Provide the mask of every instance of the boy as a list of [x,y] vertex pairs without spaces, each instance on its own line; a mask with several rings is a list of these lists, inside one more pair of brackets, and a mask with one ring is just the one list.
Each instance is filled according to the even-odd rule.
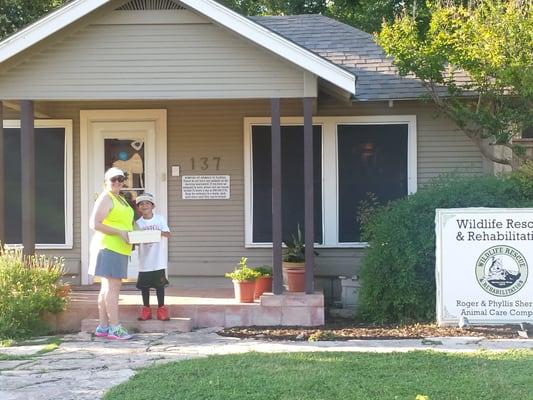
[[164,217],[153,212],[155,205],[155,200],[153,195],[149,193],[145,193],[136,197],[136,203],[142,216],[136,222],[136,228],[140,230],[160,230],[162,238],[160,242],[148,243],[143,243],[139,245],[139,273],[136,287],[141,290],[143,305],[138,320],[145,321],[152,318],[149,300],[150,296],[150,288],[155,288],[158,303],[157,316],[157,320],[167,321],[170,319],[168,309],[164,303],[164,288],[169,284],[166,276],[167,262],[167,240],[170,236],[170,230]]

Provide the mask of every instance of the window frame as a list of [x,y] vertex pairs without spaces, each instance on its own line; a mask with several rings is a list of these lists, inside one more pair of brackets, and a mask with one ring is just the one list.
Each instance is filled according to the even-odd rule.
[[[386,125],[403,124],[407,125],[407,194],[411,194],[417,191],[417,130],[416,115],[379,115],[377,116],[359,116],[313,117],[313,125],[319,125],[323,128],[321,137],[322,145],[322,194],[322,222],[323,244],[316,244],[316,248],[364,248],[368,246],[367,242],[339,242],[338,226],[339,216],[338,150],[338,125]],[[244,119],[244,160],[245,234],[245,248],[271,248],[273,243],[257,243],[252,241],[253,237],[253,201],[252,184],[253,174],[252,165],[253,158],[251,142],[252,127],[258,125],[271,125],[271,117],[251,117]],[[303,125],[303,117],[281,117],[281,125]]]
[[[39,250],[54,249],[73,249],[73,155],[73,125],[72,120],[60,119],[34,119],[35,135],[39,134],[37,128],[62,128],[65,132],[64,159],[64,191],[65,195],[64,202],[65,206],[64,211],[65,229],[65,243],[52,243],[44,244],[36,243],[35,248]],[[21,124],[20,120],[7,119],[2,122],[5,129],[21,129]],[[8,247],[17,247],[23,245],[20,243],[16,244],[9,244]]]

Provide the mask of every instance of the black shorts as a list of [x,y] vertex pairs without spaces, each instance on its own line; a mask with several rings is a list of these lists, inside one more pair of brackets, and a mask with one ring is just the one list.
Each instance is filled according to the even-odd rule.
[[145,272],[139,272],[136,286],[138,289],[153,288],[158,289],[156,288],[168,287],[169,283],[166,277],[165,268],[160,270]]

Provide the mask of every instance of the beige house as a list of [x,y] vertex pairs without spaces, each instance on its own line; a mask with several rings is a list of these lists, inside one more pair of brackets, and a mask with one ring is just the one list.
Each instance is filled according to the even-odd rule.
[[[401,77],[369,34],[320,15],[244,18],[212,0],[75,0],[0,43],[0,122],[0,146],[4,175],[0,180],[0,193],[4,191],[3,234],[6,243],[35,243],[36,252],[65,256],[72,282],[89,285],[88,266],[91,233],[87,221],[96,195],[102,188],[104,171],[114,164],[128,172],[128,188],[132,198],[146,190],[157,198],[157,212],[167,216],[173,234],[168,247],[169,274],[172,286],[197,287],[230,286],[223,276],[245,255],[253,265],[278,264],[280,239],[296,232],[297,226],[314,231],[316,256],[314,273],[316,286],[330,296],[338,291],[338,275],[356,275],[365,246],[356,221],[358,203],[371,191],[383,201],[407,195],[438,174],[458,170],[475,175],[493,172],[472,142],[429,104],[418,100],[424,91],[416,79]],[[135,278],[135,256],[129,273]],[[282,142],[272,147],[272,134]],[[312,162],[304,168],[304,157]]]

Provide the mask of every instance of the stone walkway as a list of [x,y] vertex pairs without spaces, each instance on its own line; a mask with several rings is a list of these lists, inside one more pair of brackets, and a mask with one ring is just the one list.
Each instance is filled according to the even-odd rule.
[[475,351],[483,349],[497,351],[512,349],[533,349],[533,340],[524,339],[502,340],[486,340],[478,338],[433,338],[429,340],[356,340],[341,342],[269,342],[250,339],[246,340],[223,337],[216,334],[216,329],[203,329],[188,333],[150,334],[137,334],[133,340],[124,342],[95,338],[91,334],[83,333],[62,336],[60,346],[49,353],[38,354],[46,346],[36,341],[24,346],[0,347],[0,354],[21,356],[25,359],[0,361],[0,400],[26,400],[51,399],[94,400],[102,397],[106,390],[127,380],[140,368],[156,364],[218,354],[231,354],[251,351],[266,352],[322,351],[385,352],[433,349],[441,351]]

